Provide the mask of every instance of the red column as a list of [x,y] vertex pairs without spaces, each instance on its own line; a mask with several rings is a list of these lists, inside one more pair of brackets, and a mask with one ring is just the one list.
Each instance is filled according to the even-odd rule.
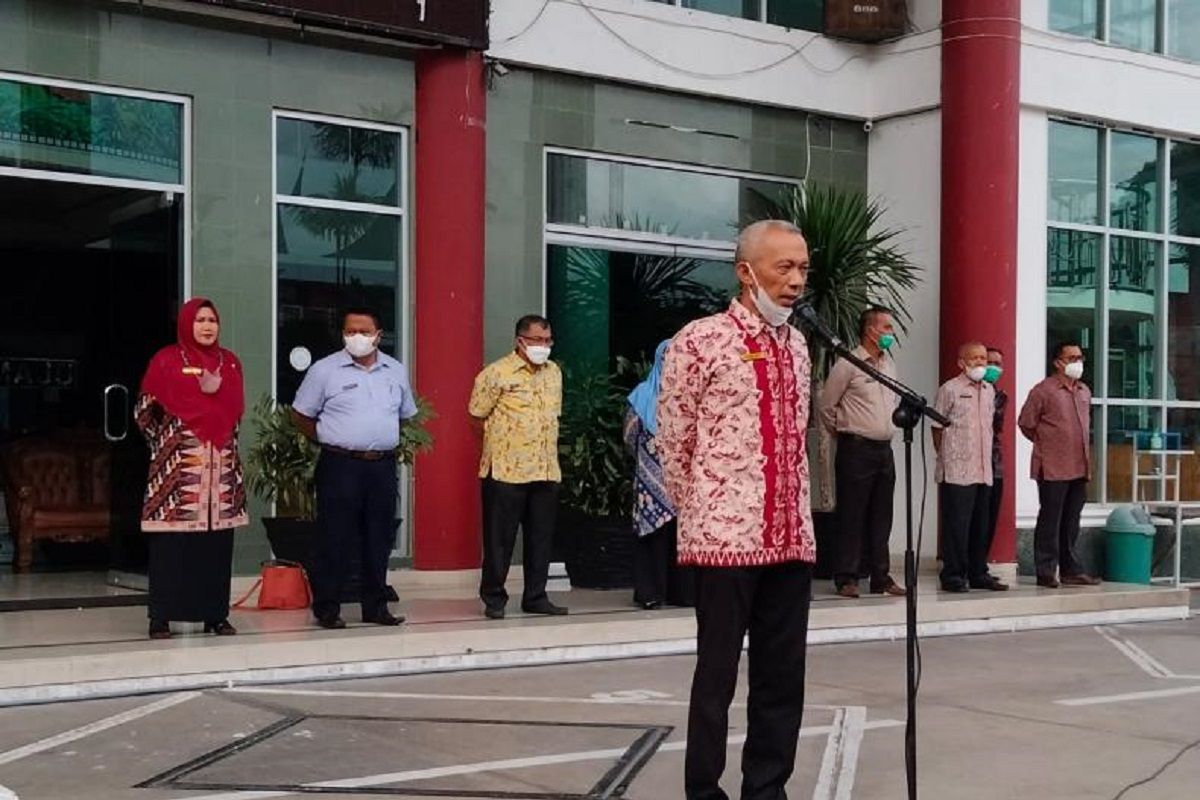
[[414,565],[419,570],[478,568],[480,561],[480,503],[477,477],[478,443],[468,423],[466,410],[472,383],[483,359],[483,329],[486,90],[481,52],[448,49],[424,53],[417,60],[415,156],[415,379],[417,391],[430,400],[438,417],[429,424],[435,442],[430,453],[419,456],[415,468],[414,530]]
[[1020,0],[943,0],[941,215],[941,289],[940,330],[942,379],[947,379],[956,372],[957,348],[965,341],[977,339],[1000,348],[1006,356],[1006,373],[998,385],[1010,394],[1010,409],[1003,437],[1009,476],[991,555],[993,562],[1016,562],[1014,480],[1021,472],[1013,462],[1015,451],[1015,418],[1012,376],[1015,372],[1017,283],[1016,279],[1019,152]]

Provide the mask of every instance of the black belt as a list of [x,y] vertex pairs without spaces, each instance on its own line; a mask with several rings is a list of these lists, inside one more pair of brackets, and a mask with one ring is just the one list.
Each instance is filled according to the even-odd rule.
[[379,461],[396,457],[396,449],[380,450],[353,450],[327,444],[321,444],[321,448],[326,451],[336,454],[360,460],[371,461]]
[[877,447],[891,447],[891,440],[876,440],[856,434],[843,432],[839,432],[837,435],[839,439],[843,439]]

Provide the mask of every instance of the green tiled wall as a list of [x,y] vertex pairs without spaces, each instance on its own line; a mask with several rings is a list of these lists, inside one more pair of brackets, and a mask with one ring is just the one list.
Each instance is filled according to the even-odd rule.
[[805,115],[801,112],[748,105],[601,82],[562,74],[511,69],[506,75],[494,77],[488,100],[485,352],[488,359],[500,356],[512,345],[512,322],[522,314],[543,309],[543,152],[547,145],[793,177],[807,176],[814,182],[832,182],[865,190],[867,177],[867,138],[860,123]]
[[[163,92],[191,97],[192,293],[211,297],[222,311],[222,341],[243,358],[249,400],[269,389],[273,330],[272,298],[272,108],[407,125],[413,122],[414,70],[411,61],[178,23],[104,4],[72,0],[5,0],[0,3],[0,71],[80,81],[107,87]],[[268,551],[258,524],[237,540],[235,570],[252,573]],[[264,509],[254,507],[256,520]]]

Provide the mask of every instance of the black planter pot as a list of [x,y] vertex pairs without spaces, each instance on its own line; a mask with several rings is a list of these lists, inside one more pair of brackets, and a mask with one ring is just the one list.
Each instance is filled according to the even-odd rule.
[[[264,517],[263,522],[275,558],[301,563],[308,574],[312,572],[312,557],[317,535],[317,525],[315,521],[296,518]],[[342,602],[356,603],[360,600],[359,577],[359,553],[352,549],[348,555],[346,572],[341,597]],[[398,596],[393,587],[387,586],[387,598],[389,602],[398,602]],[[396,520],[397,528],[401,520]]]
[[633,552],[636,538],[628,516],[606,517],[590,516],[572,508],[560,507],[556,538],[561,544],[571,585],[576,588],[605,589],[628,588],[633,584]]

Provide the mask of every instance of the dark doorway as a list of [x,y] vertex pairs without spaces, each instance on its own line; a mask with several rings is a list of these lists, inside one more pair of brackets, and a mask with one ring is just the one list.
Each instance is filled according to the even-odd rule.
[[[96,595],[113,594],[104,587],[121,576],[145,575],[145,552],[138,521],[147,463],[146,446],[131,421],[132,407],[145,365],[158,348],[174,340],[174,316],[180,295],[182,198],[169,192],[0,176],[0,460],[9,534],[17,548],[12,570],[44,576],[44,586],[58,578],[68,594],[81,593],[80,574],[96,575]],[[18,533],[25,526],[35,532],[31,548]],[[30,596],[47,598],[55,592],[42,590]]]

